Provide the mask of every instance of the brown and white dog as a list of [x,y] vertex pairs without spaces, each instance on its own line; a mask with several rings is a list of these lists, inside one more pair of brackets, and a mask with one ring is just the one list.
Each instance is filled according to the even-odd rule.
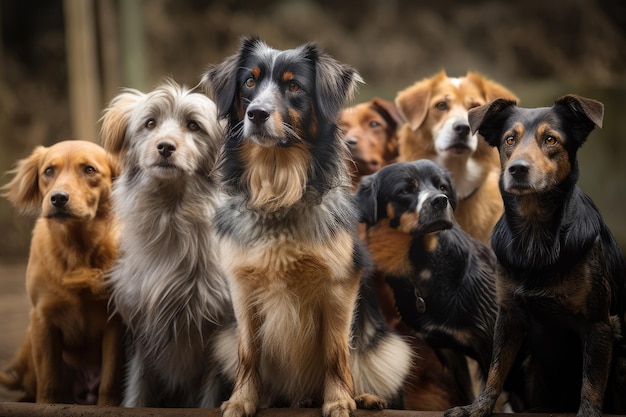
[[[223,129],[218,122],[216,105],[205,95],[170,81],[147,93],[129,89],[116,96],[103,114],[102,137],[105,148],[119,157],[122,167],[113,192],[114,206],[121,223],[120,255],[110,275],[113,305],[129,328],[129,360],[123,405],[133,407],[217,407],[228,395],[229,385],[225,384],[218,368],[214,345],[224,328],[233,330],[234,315],[226,279],[219,265],[218,249],[212,216],[220,202],[218,187],[211,177],[223,138]],[[234,342],[229,351],[237,347]]]
[[503,211],[503,206],[498,187],[499,163],[497,152],[476,135],[470,132],[468,120],[468,110],[498,98],[517,100],[514,94],[501,85],[474,72],[469,72],[463,77],[449,77],[443,70],[433,76],[426,78],[399,92],[395,100],[396,105],[406,124],[399,129],[399,161],[410,161],[425,158],[429,159],[446,168],[449,172],[458,196],[458,206],[455,212],[455,217],[463,229],[473,237],[487,244],[492,230]]
[[109,318],[108,303],[109,295],[103,283],[106,272],[113,264],[117,253],[118,231],[112,212],[112,179],[117,175],[118,167],[114,160],[97,144],[85,141],[74,140],[59,142],[49,147],[38,146],[30,156],[18,162],[13,179],[2,188],[3,194],[16,208],[25,213],[39,213],[33,232],[26,276],[27,291],[31,304],[30,321],[25,340],[13,359],[0,374],[0,383],[12,389],[22,389],[25,393],[25,399],[46,403],[62,402],[119,406],[122,381],[123,354],[121,322],[117,316]]
[[294,49],[275,50],[257,38],[245,38],[237,53],[204,74],[202,82],[217,104],[220,115],[228,120],[228,129],[220,169],[222,187],[227,195],[225,203],[217,210],[216,223],[222,249],[222,263],[228,275],[238,327],[239,345],[237,375],[232,396],[221,406],[224,417],[253,416],[260,405],[285,404],[290,406],[321,404],[323,416],[346,417],[354,412],[357,404],[376,409],[398,398],[411,362],[411,350],[399,336],[390,331],[364,278],[372,262],[356,233],[358,217],[346,164],[346,149],[336,122],[342,103],[351,96],[361,78],[354,69],[337,61],[314,44],[306,44]]
[[403,121],[394,103],[380,98],[376,97],[369,101],[345,108],[340,112],[339,125],[344,134],[344,139],[351,153],[351,160],[348,164],[352,176],[353,190],[357,187],[362,176],[372,174],[384,166],[395,161],[398,155],[398,145],[397,130]]

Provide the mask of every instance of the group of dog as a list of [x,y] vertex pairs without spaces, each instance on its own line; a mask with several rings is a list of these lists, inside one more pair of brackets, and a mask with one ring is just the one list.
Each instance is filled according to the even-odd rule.
[[25,340],[13,359],[0,374],[0,384],[24,391],[27,400],[141,407],[220,407],[225,417],[253,416],[259,407],[321,407],[324,417],[350,416],[357,407],[446,410],[446,416],[487,416],[504,401],[514,411],[530,410],[577,411],[579,416],[626,412],[626,343],[622,337],[625,326],[626,260],[593,203],[576,185],[579,172],[576,153],[594,127],[602,125],[603,104],[574,94],[560,97],[551,108],[519,108],[514,93],[474,72],[455,79],[442,71],[399,92],[394,103],[377,98],[342,110],[362,80],[355,69],[334,59],[312,42],[289,50],[276,50],[256,37],[244,38],[238,52],[208,69],[193,90],[168,81],[147,94],[127,88],[103,112],[100,144],[70,140],[37,149],[18,163],[2,192],[22,213],[37,213],[25,281],[32,306]]

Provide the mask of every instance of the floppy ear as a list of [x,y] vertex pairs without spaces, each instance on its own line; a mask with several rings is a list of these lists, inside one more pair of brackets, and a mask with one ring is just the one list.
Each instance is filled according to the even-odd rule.
[[378,183],[376,174],[370,174],[372,175],[363,176],[360,181],[355,197],[356,202],[360,213],[360,222],[364,222],[369,225],[374,225],[377,221],[377,205]]
[[105,110],[101,119],[101,140],[104,148],[116,158],[127,148],[128,144],[126,140],[126,135],[129,123],[130,115],[144,94],[137,90],[127,89],[114,98]]
[[428,113],[432,87],[434,83],[438,82],[447,76],[444,69],[434,76],[419,81],[398,93],[395,99],[395,103],[403,119],[406,120],[412,130],[417,130],[425,120]]
[[7,173],[14,175],[13,179],[1,188],[2,195],[8,199],[21,214],[38,214],[43,200],[39,187],[39,166],[48,148],[41,146],[37,146],[33,151],[30,156],[17,162],[16,167]]
[[315,97],[319,111],[324,119],[334,121],[337,119],[340,109],[346,101],[351,102],[358,91],[359,84],[364,82],[360,75],[355,69],[336,60],[332,57],[318,48],[316,44],[310,43],[303,46],[304,54],[312,60],[315,64],[315,78],[316,88]]
[[237,70],[239,59],[239,54],[235,54],[227,58],[221,63],[210,68],[201,78],[200,85],[205,94],[212,98],[216,104],[218,109],[218,117],[223,118],[229,114],[235,104],[237,91]]
[[555,102],[555,106],[563,106],[568,109],[571,115],[572,124],[573,130],[581,132],[581,144],[595,127],[602,127],[604,111],[604,106],[601,102],[591,99],[571,94],[559,98]]
[[469,71],[467,74],[467,78],[480,88],[486,101],[489,102],[501,98],[518,102],[520,101],[517,96],[505,87],[496,82],[486,78],[478,73]]
[[516,105],[516,101],[504,99],[496,99],[490,103],[470,109],[468,113],[468,118],[470,127],[472,134],[477,131],[486,141],[490,145],[495,147],[499,146],[500,141],[498,135],[501,129],[502,124],[508,116],[508,108]]
[[394,103],[377,97],[374,97],[371,101],[374,108],[390,125],[392,129],[396,130],[398,126],[405,122],[404,120]]

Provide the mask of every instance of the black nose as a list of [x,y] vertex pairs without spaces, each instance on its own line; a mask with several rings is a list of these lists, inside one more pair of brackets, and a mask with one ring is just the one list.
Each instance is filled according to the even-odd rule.
[[50,198],[51,203],[54,207],[59,208],[63,207],[68,203],[69,199],[69,194],[65,192],[61,191],[57,191],[52,194]]
[[162,141],[157,144],[157,149],[160,155],[164,157],[164,158],[168,158],[173,153],[177,150],[175,144],[169,141]]
[[522,179],[528,175],[530,166],[529,163],[523,160],[517,160],[510,163],[508,169],[509,173],[516,179]]
[[261,108],[249,108],[247,112],[247,115],[248,119],[258,126],[262,124],[269,119],[270,113],[265,110]]
[[468,136],[470,132],[470,127],[467,123],[458,121],[453,124],[453,130],[458,136],[463,137]]
[[436,196],[431,200],[431,204],[433,208],[441,210],[446,208],[448,204],[448,198],[445,194],[441,194]]

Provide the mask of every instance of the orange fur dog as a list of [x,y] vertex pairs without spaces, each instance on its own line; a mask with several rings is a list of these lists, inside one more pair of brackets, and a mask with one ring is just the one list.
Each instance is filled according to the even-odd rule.
[[403,122],[401,117],[393,102],[387,101],[376,97],[367,102],[343,109],[340,114],[339,125],[344,134],[344,139],[350,151],[352,159],[348,164],[352,179],[353,186],[355,190],[362,176],[372,174],[384,166],[394,161],[398,157],[397,129]]
[[26,399],[44,403],[61,402],[96,403],[100,405],[118,405],[120,400],[122,347],[120,321],[114,317],[110,321],[107,308],[108,296],[101,286],[106,270],[111,266],[116,255],[117,233],[111,214],[111,183],[117,172],[116,164],[99,145],[85,141],[64,141],[49,147],[38,146],[30,156],[20,161],[12,172],[15,177],[2,188],[3,194],[19,210],[25,213],[40,213],[33,232],[26,276],[27,291],[31,302],[30,323],[23,343],[14,358],[0,374],[0,382],[10,388],[24,390]]
[[395,100],[396,106],[407,123],[398,131],[399,161],[410,161],[425,158],[432,160],[448,170],[458,194],[458,206],[455,212],[455,217],[463,229],[471,235],[484,243],[489,244],[490,233],[503,211],[503,205],[498,186],[500,167],[497,152],[476,135],[470,133],[468,118],[468,110],[498,98],[517,100],[514,94],[501,85],[474,72],[469,72],[463,77],[457,78],[449,77],[443,70],[433,76],[426,78],[399,92]]

